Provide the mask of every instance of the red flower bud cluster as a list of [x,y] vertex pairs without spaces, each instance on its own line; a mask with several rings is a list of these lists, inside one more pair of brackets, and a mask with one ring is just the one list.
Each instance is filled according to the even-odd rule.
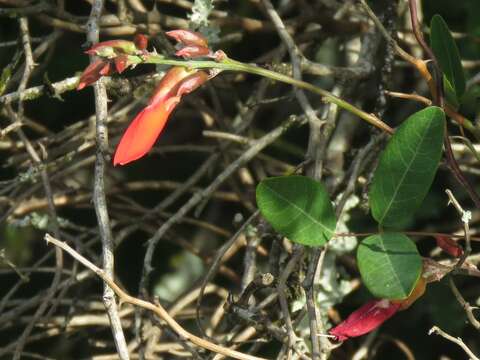
[[132,65],[129,61],[128,56],[142,54],[146,49],[148,40],[144,35],[138,34],[135,38],[134,42],[126,40],[113,40],[97,43],[85,52],[90,55],[96,55],[100,57],[88,66],[81,75],[77,90],[80,90],[93,83],[103,76],[111,75],[116,72],[121,73],[128,67]]
[[187,58],[194,58],[206,56],[211,56],[212,53],[208,46],[208,41],[204,36],[199,33],[187,30],[174,30],[166,32],[166,35],[174,39],[179,43],[181,47],[175,54],[177,56]]

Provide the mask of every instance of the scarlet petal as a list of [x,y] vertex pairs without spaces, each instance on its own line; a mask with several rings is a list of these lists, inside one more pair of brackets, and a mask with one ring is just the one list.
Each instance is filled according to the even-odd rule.
[[108,75],[110,72],[110,63],[107,61],[102,59],[98,59],[93,62],[85,69],[80,78],[79,83],[76,90],[80,90],[96,81],[104,75]]
[[454,257],[459,257],[463,255],[463,250],[455,241],[448,237],[440,235],[436,235],[435,238],[438,246],[444,251],[450,255]]
[[208,81],[209,77],[207,73],[203,71],[199,71],[184,79],[180,84],[177,91],[177,96],[182,96],[191,92],[195,90],[207,81]]
[[124,165],[138,159],[146,154],[153,146],[156,140],[165,126],[169,116],[180,100],[180,97],[172,97],[164,102],[151,105],[148,106],[139,113],[130,125],[122,137],[117,147],[114,157],[114,165]]
[[186,46],[176,52],[175,55],[180,57],[189,58],[194,58],[199,57],[206,56],[210,54],[210,49],[206,47],[194,46]]
[[171,37],[180,43],[187,46],[208,47],[208,42],[206,38],[202,34],[188,30],[174,30],[166,32],[166,35]]
[[107,76],[113,72],[111,67],[111,63],[110,62],[106,62],[102,68],[101,68],[99,72],[101,76]]
[[195,72],[190,71],[183,67],[174,67],[169,69],[158,85],[153,96],[152,97],[149,102],[150,105],[165,101],[168,97],[176,95],[178,87],[182,80],[188,77]]
[[115,67],[116,69],[119,74],[123,72],[128,66],[128,57],[125,55],[119,55],[114,59]]
[[335,336],[339,341],[343,341],[349,338],[359,336],[367,333],[375,329],[392,316],[400,309],[400,303],[394,303],[384,299],[382,300],[374,300],[369,302],[354,312],[344,321],[329,331],[330,334]]
[[159,84],[154,95],[150,100],[149,105],[138,114],[126,131],[120,141],[115,153],[114,160],[114,165],[124,165],[138,159],[143,156],[151,149],[164,127],[170,114],[179,102],[182,96],[192,91],[209,79],[209,75],[206,72],[197,70],[189,70],[183,67],[173,67],[166,74]]

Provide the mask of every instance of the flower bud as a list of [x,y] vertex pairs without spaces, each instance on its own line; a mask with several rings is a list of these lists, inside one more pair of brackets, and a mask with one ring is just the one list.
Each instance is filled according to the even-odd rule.
[[439,247],[444,251],[450,255],[454,257],[459,257],[463,255],[463,250],[459,244],[455,241],[448,237],[441,235],[440,235],[435,236],[435,237],[438,248]]
[[134,43],[137,49],[140,50],[144,50],[147,48],[148,44],[148,39],[145,35],[141,34],[137,34],[134,38]]
[[175,53],[176,56],[187,58],[193,58],[205,56],[209,55],[211,53],[210,49],[205,47],[191,46],[187,46],[182,48]]
[[117,39],[98,43],[93,46],[84,53],[91,55],[96,55],[102,57],[109,58],[113,58],[120,54],[124,54],[133,55],[137,53],[137,49],[134,43],[130,41]]
[[369,302],[349,315],[347,319],[335,327],[329,330],[330,334],[335,336],[339,341],[343,341],[349,338],[366,334],[380,326],[384,322],[395,314],[400,309],[400,303],[395,303],[385,299],[381,300],[374,300]]
[[79,83],[76,90],[80,90],[91,84],[95,82],[103,76],[111,75],[112,71],[111,65],[109,61],[102,59],[98,59],[93,62],[85,69],[80,78]]
[[187,46],[194,46],[208,48],[208,41],[204,36],[199,33],[188,30],[173,30],[166,32],[166,35],[174,39],[181,44]]

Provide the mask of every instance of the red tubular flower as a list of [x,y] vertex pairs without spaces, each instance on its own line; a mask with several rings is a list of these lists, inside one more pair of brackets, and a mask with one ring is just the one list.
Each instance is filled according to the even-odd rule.
[[174,39],[181,44],[186,46],[190,46],[203,47],[208,48],[208,41],[204,36],[199,33],[188,30],[174,30],[166,32],[166,35]]
[[349,338],[363,335],[375,329],[392,316],[398,311],[401,305],[400,303],[395,303],[385,299],[381,300],[374,300],[369,302],[354,312],[344,321],[329,331],[330,334],[335,336],[339,341],[343,341]]
[[76,90],[80,90],[89,85],[95,82],[103,76],[110,75],[112,72],[111,63],[107,60],[102,59],[98,59],[93,62],[85,69],[80,78],[79,83]]
[[209,75],[206,72],[202,71],[198,71],[191,75],[186,78],[179,84],[177,92],[177,96],[182,96],[191,92],[195,90],[209,79]]
[[180,101],[182,96],[189,93],[197,88],[210,78],[206,72],[197,70],[188,70],[183,67],[174,67],[169,70],[160,83],[157,88],[154,95],[150,100],[148,106],[143,109],[135,118],[129,126],[118,144],[114,157],[114,165],[124,165],[140,158],[146,154],[153,146],[156,140],[165,126],[170,115]]
[[366,334],[380,326],[384,322],[394,315],[398,311],[404,310],[408,308],[419,298],[425,293],[427,282],[425,278],[421,276],[412,292],[407,298],[399,300],[374,300],[369,302],[354,312],[344,321],[329,331],[330,334],[335,336],[339,341],[343,341],[349,338]]
[[441,249],[450,255],[454,257],[459,257],[463,255],[463,250],[457,243],[457,242],[448,237],[440,235],[435,236],[435,237],[437,244]]

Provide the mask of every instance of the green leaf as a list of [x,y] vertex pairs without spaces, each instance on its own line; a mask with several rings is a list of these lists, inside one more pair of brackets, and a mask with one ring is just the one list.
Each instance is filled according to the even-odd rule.
[[361,276],[365,285],[374,296],[378,298],[395,299],[403,299],[409,296],[416,284],[421,274],[422,268],[422,260],[414,243],[406,236],[400,233],[385,233],[371,236],[362,241],[357,250],[357,261]]
[[372,214],[379,224],[396,228],[404,226],[411,218],[415,210],[420,206],[432,183],[441,157],[445,123],[445,115],[439,107],[428,107],[410,116],[395,132],[381,156],[370,187],[369,198]]
[[322,184],[304,176],[285,176],[265,179],[257,186],[256,193],[257,204],[262,214],[274,229],[294,242],[311,246],[320,246],[326,243],[333,235],[336,224],[336,218],[327,192]]
[[448,104],[451,105],[454,110],[458,109],[460,105],[456,93],[448,79],[447,79],[445,75],[443,77],[443,84],[445,96],[445,98]]
[[458,49],[447,25],[440,15],[434,15],[431,21],[431,38],[430,40],[432,49],[439,63],[441,69],[452,86],[458,98],[462,96],[465,91],[466,83],[464,74]]

